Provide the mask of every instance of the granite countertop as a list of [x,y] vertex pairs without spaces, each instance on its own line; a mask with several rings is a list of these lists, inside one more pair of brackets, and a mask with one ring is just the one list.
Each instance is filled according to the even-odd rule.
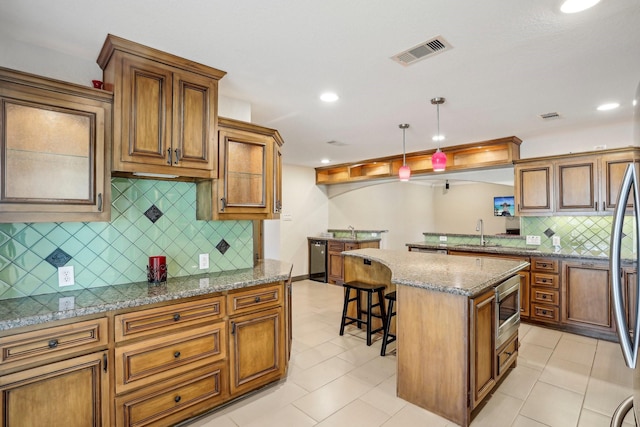
[[530,264],[526,262],[484,257],[455,257],[444,254],[421,253],[402,250],[388,250],[371,248],[343,252],[343,255],[363,258],[379,262],[391,269],[391,282],[397,285],[406,285],[471,297],[477,296],[487,289],[512,276]]
[[316,240],[335,241],[353,243],[366,242],[377,241],[381,241],[381,238],[377,237],[307,237],[308,240]]
[[[142,282],[102,287],[4,300],[0,300],[0,331],[57,320],[81,316],[175,300],[264,284],[289,279],[292,267],[290,263],[273,260],[262,260],[253,268],[172,278],[161,284],[152,284]],[[74,297],[74,308],[60,311],[60,298]]]
[[[610,259],[606,256],[602,256],[600,251],[590,251],[586,249],[580,249],[562,248],[559,252],[551,251],[541,251],[537,249],[533,249],[494,245],[488,245],[484,246],[464,244],[442,244],[419,242],[405,244],[408,247],[412,247],[428,249],[455,250],[473,252],[512,255],[550,257],[567,258],[589,260],[594,260],[607,261]],[[635,261],[635,259],[626,259],[625,262],[630,262]]]

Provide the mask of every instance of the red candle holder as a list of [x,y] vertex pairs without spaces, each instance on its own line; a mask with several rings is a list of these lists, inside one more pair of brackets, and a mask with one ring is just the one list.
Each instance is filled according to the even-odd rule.
[[92,80],[93,87],[99,89],[103,89],[103,82],[99,80]]
[[167,275],[166,256],[150,256],[149,259],[149,264],[147,268],[148,283],[161,283],[167,281]]

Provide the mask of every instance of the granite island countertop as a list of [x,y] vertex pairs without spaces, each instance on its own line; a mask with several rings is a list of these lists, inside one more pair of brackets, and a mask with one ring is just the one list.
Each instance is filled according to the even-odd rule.
[[343,252],[343,255],[363,258],[379,262],[389,268],[391,272],[391,283],[398,285],[405,285],[471,297],[477,296],[489,288],[512,276],[530,264],[526,262],[484,257],[472,257],[450,256],[445,254],[410,252],[403,250],[390,250],[369,248]]
[[[288,280],[293,266],[289,263],[273,260],[263,260],[252,268],[172,278],[161,284],[150,284],[145,281],[127,284],[108,286],[4,300],[0,300],[0,331],[57,320],[65,319],[152,304],[253,286],[279,281]],[[66,310],[60,310],[60,298],[74,297],[74,308]]]

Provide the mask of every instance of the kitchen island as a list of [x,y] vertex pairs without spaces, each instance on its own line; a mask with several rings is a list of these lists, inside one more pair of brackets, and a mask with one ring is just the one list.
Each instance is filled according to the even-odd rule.
[[362,249],[345,252],[345,281],[357,281],[386,284],[388,291],[397,291],[397,393],[399,397],[466,427],[471,421],[472,413],[516,362],[518,345],[517,329],[501,346],[496,346],[497,314],[495,287],[528,266],[526,262],[477,257],[465,257],[394,250]]

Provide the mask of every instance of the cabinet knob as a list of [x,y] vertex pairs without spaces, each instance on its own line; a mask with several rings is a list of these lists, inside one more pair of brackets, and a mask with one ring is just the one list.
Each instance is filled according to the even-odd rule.
[[174,314],[173,319],[175,321],[179,321],[181,319],[181,315],[179,313],[175,313],[177,314]]
[[59,342],[58,341],[57,339],[50,339],[48,343],[48,347],[52,349],[57,347]]
[[259,303],[261,300],[262,299],[258,296],[256,296],[254,300],[256,302],[254,303]]
[[179,358],[181,355],[180,351],[176,351],[174,354],[174,358]]
[[547,313],[547,311],[546,310],[542,310],[542,314],[546,315]]
[[509,356],[513,355],[513,352],[505,352],[506,355]]
[[174,400],[176,403],[180,402],[181,400],[181,395],[180,397],[179,395],[175,397]]

